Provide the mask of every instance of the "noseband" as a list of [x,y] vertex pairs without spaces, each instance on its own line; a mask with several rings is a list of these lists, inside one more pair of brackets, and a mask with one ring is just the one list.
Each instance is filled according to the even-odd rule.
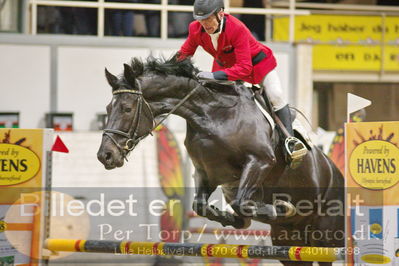
[[[103,135],[108,136],[111,140],[118,148],[121,152],[124,159],[127,161],[127,156],[136,146],[140,141],[146,137],[151,134],[152,136],[152,131],[158,127],[167,117],[175,111],[199,88],[201,84],[199,84],[188,94],[165,116],[157,123],[155,125],[155,118],[149,104],[143,96],[140,83],[136,79],[136,83],[138,87],[138,90],[133,90],[125,89],[117,90],[113,91],[113,95],[125,93],[135,94],[139,96],[137,100],[138,102],[138,106],[134,115],[132,125],[127,133],[119,130],[113,129],[103,129]],[[138,136],[137,131],[140,125],[141,117],[143,106],[143,102],[148,108],[150,112],[153,126],[147,133],[141,136]],[[124,137],[127,139],[123,147],[115,140],[111,133]]]

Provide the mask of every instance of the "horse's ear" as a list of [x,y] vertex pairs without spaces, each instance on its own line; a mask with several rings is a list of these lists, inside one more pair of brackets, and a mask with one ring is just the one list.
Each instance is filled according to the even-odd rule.
[[135,87],[135,77],[134,73],[132,69],[129,65],[125,64],[124,65],[124,76],[126,80],[129,84],[130,85],[133,87]]
[[108,68],[105,68],[105,74],[108,82],[111,87],[115,89],[117,86],[117,82],[118,78],[112,74],[106,69]]

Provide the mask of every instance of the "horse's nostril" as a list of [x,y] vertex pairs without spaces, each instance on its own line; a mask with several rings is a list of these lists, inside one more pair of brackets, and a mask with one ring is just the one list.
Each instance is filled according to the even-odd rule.
[[107,160],[107,161],[111,159],[112,155],[111,156],[111,152],[107,152],[106,155],[105,159]]

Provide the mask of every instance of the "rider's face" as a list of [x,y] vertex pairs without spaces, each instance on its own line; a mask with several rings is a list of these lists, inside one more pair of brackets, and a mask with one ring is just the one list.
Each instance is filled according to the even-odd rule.
[[[212,34],[218,29],[219,25],[218,21],[215,15],[212,15],[207,18],[199,21],[202,26],[208,34]],[[223,12],[221,11],[216,15],[218,16],[220,20],[223,18]]]

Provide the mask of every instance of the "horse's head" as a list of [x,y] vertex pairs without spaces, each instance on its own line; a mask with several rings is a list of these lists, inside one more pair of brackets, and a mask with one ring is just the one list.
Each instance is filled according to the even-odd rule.
[[111,102],[107,106],[107,123],[104,131],[101,145],[97,154],[98,160],[104,165],[106,169],[111,169],[123,166],[124,160],[130,151],[134,149],[138,142],[151,133],[154,123],[154,118],[148,102],[144,99],[139,79],[137,79],[135,73],[129,65],[124,64],[124,72],[122,77],[118,78],[105,69],[106,78],[109,84],[112,88],[113,97]]

